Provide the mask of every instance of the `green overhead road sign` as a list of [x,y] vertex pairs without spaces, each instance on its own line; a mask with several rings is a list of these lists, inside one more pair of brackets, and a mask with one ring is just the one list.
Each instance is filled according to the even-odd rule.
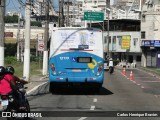
[[102,12],[84,12],[84,20],[98,21],[103,21],[104,19],[104,13]]

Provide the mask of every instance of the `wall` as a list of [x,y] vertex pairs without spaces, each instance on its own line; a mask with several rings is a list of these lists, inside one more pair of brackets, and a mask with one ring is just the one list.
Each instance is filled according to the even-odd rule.
[[[128,52],[139,52],[137,53],[141,52],[140,43],[141,43],[140,40],[140,32],[119,32],[115,31],[117,32],[109,32],[109,36],[111,36],[111,44],[109,45],[109,49],[110,51],[119,52],[126,52],[126,49],[122,49],[120,43],[119,45],[119,41],[117,37],[118,36],[123,36],[127,35],[128,37],[128,34],[131,38],[130,45],[130,51]],[[113,42],[113,36],[116,36],[116,43],[115,47],[117,47],[113,49],[113,45],[114,47]],[[104,50],[106,53],[107,48],[106,50],[107,44],[106,42],[105,44],[105,40],[104,42]],[[104,38],[107,37],[107,32],[104,32],[103,34],[104,40],[106,39]],[[134,41],[136,38],[136,44],[134,47]]]

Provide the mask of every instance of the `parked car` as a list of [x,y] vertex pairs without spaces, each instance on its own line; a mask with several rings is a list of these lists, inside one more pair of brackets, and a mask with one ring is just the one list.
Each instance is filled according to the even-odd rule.
[[104,70],[109,70],[109,61],[108,60],[104,60]]

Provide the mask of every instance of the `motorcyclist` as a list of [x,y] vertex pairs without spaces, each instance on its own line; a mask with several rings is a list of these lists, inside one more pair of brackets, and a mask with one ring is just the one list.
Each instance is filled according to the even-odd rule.
[[111,57],[109,60],[109,72],[111,73],[115,72],[114,71],[113,61]]
[[[10,82],[14,88],[15,85],[15,82],[13,80],[13,76],[6,75],[5,72],[5,68],[2,66],[0,66],[0,94],[2,95],[3,94],[7,94],[11,92],[12,90],[11,85],[10,87]],[[6,81],[7,78],[8,81]]]
[[10,83],[14,85],[14,87],[12,87],[12,91],[14,95],[15,94],[17,98],[18,96],[19,105],[20,105],[19,109],[25,109],[25,107],[24,94],[19,91],[16,85],[16,81],[20,82],[24,84],[28,83],[28,82],[18,78],[18,77],[14,75],[15,70],[14,69],[12,66],[7,66],[5,70],[5,77],[3,78],[8,79],[8,77],[12,78],[12,80],[10,80],[14,83]]
[[14,75],[15,71],[13,67],[11,66],[7,66],[6,69],[6,74],[9,74],[13,76],[15,82],[18,81],[16,82],[20,82],[24,84],[27,84],[28,82],[22,79],[21,79],[18,77]]

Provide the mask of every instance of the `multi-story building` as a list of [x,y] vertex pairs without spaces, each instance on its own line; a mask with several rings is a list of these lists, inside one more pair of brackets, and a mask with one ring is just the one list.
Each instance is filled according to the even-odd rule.
[[[36,0],[38,1],[34,2],[34,4],[32,8],[32,12],[38,16],[46,15],[45,14],[45,10],[46,6],[45,8],[46,4],[45,0]],[[53,4],[51,0],[49,3],[49,15],[53,15],[57,16],[58,15],[53,8]]]
[[112,6],[111,16],[109,16],[113,19],[140,19],[139,15],[140,13],[134,11],[140,10],[141,8],[142,0],[116,0],[114,6]]
[[[31,8],[31,21],[38,21],[42,22],[42,26],[45,26],[43,25],[46,18],[45,15],[45,10],[46,12],[45,8],[46,9],[45,5],[46,7],[46,1],[44,0],[38,0],[34,2],[33,3],[33,4]],[[55,10],[54,10],[52,1],[49,1],[49,18],[50,22],[52,22],[56,25],[58,25],[58,15]]]
[[141,38],[142,56],[142,66],[147,67],[156,67],[160,68],[160,1],[158,0],[146,0],[145,3],[142,8],[141,29]]

